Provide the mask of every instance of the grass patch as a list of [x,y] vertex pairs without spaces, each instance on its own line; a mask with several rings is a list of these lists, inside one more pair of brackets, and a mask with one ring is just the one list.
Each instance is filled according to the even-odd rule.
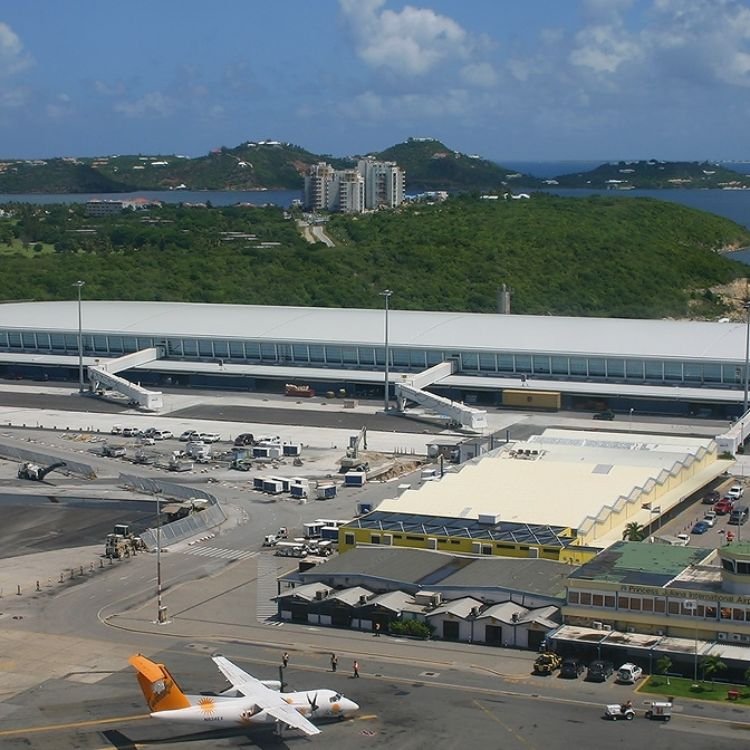
[[[47,243],[31,243],[25,248],[21,240],[15,239],[8,244],[0,242],[0,255],[22,255],[26,257],[32,257],[43,254],[55,254],[54,245]],[[41,245],[41,250],[37,251],[36,248],[37,245]]]
[[[735,703],[739,704],[750,705],[750,686],[727,683],[695,682],[691,679],[676,677],[665,677],[660,675],[647,678],[638,689],[638,693],[657,694],[661,696],[672,696],[676,698],[684,698]],[[729,702],[728,691],[737,691],[739,698]]]

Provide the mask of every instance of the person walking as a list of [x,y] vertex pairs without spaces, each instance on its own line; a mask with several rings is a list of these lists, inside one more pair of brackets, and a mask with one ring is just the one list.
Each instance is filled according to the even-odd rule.
[[283,668],[287,668],[289,660],[289,656],[288,652],[284,652],[282,656],[282,664]]
[[331,656],[330,661],[331,667],[331,671],[335,673],[337,670],[338,659],[335,653],[332,653]]
[[375,637],[379,637],[380,635],[381,626],[379,622],[376,622],[374,626],[374,633]]
[[360,677],[359,670],[359,664],[357,660],[354,660],[353,665],[353,676],[354,678],[358,678]]

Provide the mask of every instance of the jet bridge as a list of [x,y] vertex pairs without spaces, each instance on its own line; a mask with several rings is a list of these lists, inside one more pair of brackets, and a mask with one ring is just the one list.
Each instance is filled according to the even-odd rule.
[[163,357],[165,350],[161,347],[152,347],[93,365],[89,365],[87,369],[88,379],[92,390],[96,391],[103,387],[108,388],[125,396],[140,408],[149,411],[157,411],[163,407],[162,392],[148,390],[115,374],[139,365],[147,363]]
[[453,400],[425,391],[423,387],[438,381],[452,374],[456,368],[455,360],[448,360],[428,369],[414,376],[404,376],[403,381],[395,383],[395,393],[399,411],[404,412],[406,400],[414,402],[448,418],[453,422],[467,429],[474,431],[479,431],[487,427],[487,411],[474,408]]

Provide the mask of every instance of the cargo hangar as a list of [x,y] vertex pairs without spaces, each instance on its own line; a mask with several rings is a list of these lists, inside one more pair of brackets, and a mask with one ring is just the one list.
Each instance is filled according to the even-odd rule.
[[746,327],[744,323],[559,317],[399,310],[350,309],[156,302],[106,301],[5,303],[0,308],[0,377],[74,379],[78,376],[80,334],[83,364],[88,367],[154,349],[154,356],[133,360],[122,376],[148,387],[173,386],[275,391],[286,382],[303,381],[320,389],[343,390],[355,397],[382,397],[387,349],[390,387],[442,366],[422,387],[451,400],[484,406],[512,406],[530,408],[653,413],[730,418],[741,416],[746,375]]

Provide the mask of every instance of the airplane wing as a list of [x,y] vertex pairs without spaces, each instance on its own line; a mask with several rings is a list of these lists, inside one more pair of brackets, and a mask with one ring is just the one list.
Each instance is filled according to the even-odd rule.
[[247,673],[229,660],[222,656],[213,656],[212,659],[219,669],[230,682],[234,688],[253,701],[268,714],[280,721],[309,735],[319,734],[320,730],[288,703],[284,700],[283,695],[263,685],[261,681]]

